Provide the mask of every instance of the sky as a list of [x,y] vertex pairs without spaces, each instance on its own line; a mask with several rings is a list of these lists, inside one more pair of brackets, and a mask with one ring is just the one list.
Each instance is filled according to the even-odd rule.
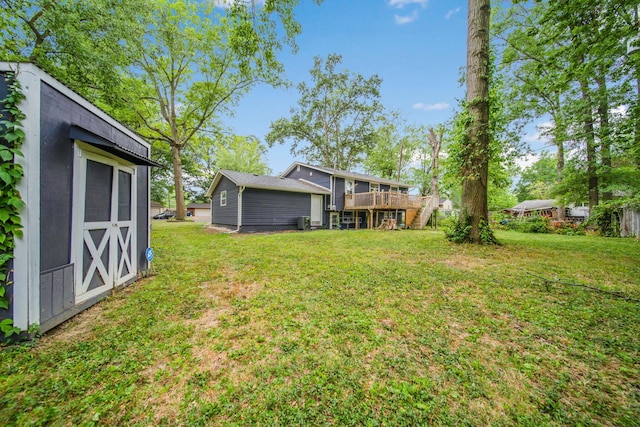
[[[342,55],[342,63],[338,70],[369,77],[376,74],[382,79],[381,92],[382,103],[388,111],[398,111],[408,124],[434,126],[445,122],[453,117],[454,109],[465,94],[459,82],[462,68],[466,62],[467,0],[326,0],[319,6],[311,0],[300,0],[300,4],[294,11],[303,31],[296,40],[299,48],[297,54],[284,53],[279,57],[285,66],[286,77],[294,84],[288,89],[257,86],[241,100],[233,118],[225,118],[224,122],[235,135],[254,135],[264,143],[271,123],[280,118],[288,118],[292,107],[296,107],[299,96],[296,86],[301,81],[309,82],[314,57],[319,56],[324,59],[331,53]],[[267,153],[268,164],[274,175],[281,173],[294,161],[305,161],[302,157],[293,157],[289,145],[275,145]]]

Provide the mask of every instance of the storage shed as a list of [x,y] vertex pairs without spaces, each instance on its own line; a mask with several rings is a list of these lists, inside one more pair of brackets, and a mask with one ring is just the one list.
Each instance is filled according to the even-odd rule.
[[19,107],[26,117],[22,124],[26,135],[22,150],[24,157],[16,157],[13,161],[22,165],[25,173],[18,188],[26,205],[20,213],[24,235],[15,241],[12,284],[8,288],[9,310],[0,310],[0,318],[11,318],[15,327],[26,330],[32,325],[39,325],[41,331],[46,331],[102,299],[114,288],[129,284],[149,268],[144,254],[150,239],[149,202],[149,166],[155,165],[150,159],[150,145],[140,137],[79,95],[32,64],[0,63],[0,100],[6,99],[9,77],[15,76],[25,96]]

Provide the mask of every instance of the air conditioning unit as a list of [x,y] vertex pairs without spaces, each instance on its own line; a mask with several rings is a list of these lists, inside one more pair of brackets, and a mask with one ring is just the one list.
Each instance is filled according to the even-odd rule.
[[311,221],[310,216],[299,216],[298,219],[297,226],[299,230],[306,230],[310,229],[311,223]]

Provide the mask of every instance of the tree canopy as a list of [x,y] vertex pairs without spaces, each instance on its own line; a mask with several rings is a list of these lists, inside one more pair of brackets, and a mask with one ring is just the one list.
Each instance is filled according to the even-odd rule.
[[312,81],[310,85],[303,81],[297,85],[300,96],[297,107],[292,107],[290,118],[281,118],[272,123],[266,140],[270,147],[277,143],[291,143],[291,154],[305,156],[307,161],[325,166],[347,170],[362,163],[365,155],[375,142],[376,126],[382,111],[379,91],[382,80],[376,75],[366,78],[362,75],[336,70],[342,59],[341,55],[331,54],[324,61],[319,57],[315,57],[313,67],[310,72]]

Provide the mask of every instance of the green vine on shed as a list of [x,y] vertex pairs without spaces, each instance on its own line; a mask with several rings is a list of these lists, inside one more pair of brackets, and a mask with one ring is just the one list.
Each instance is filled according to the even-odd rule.
[[[17,188],[19,182],[24,174],[22,166],[14,162],[17,156],[24,157],[20,149],[25,139],[25,135],[22,123],[25,118],[24,114],[18,107],[19,103],[25,98],[20,85],[13,73],[8,73],[5,77],[8,84],[6,98],[0,101],[3,108],[0,112],[0,309],[8,309],[7,287],[12,284],[12,260],[14,256],[15,237],[22,237],[22,227],[20,219],[20,211],[25,205]],[[0,332],[8,337],[19,332],[18,328],[14,328],[12,319],[1,319],[0,324]]]

